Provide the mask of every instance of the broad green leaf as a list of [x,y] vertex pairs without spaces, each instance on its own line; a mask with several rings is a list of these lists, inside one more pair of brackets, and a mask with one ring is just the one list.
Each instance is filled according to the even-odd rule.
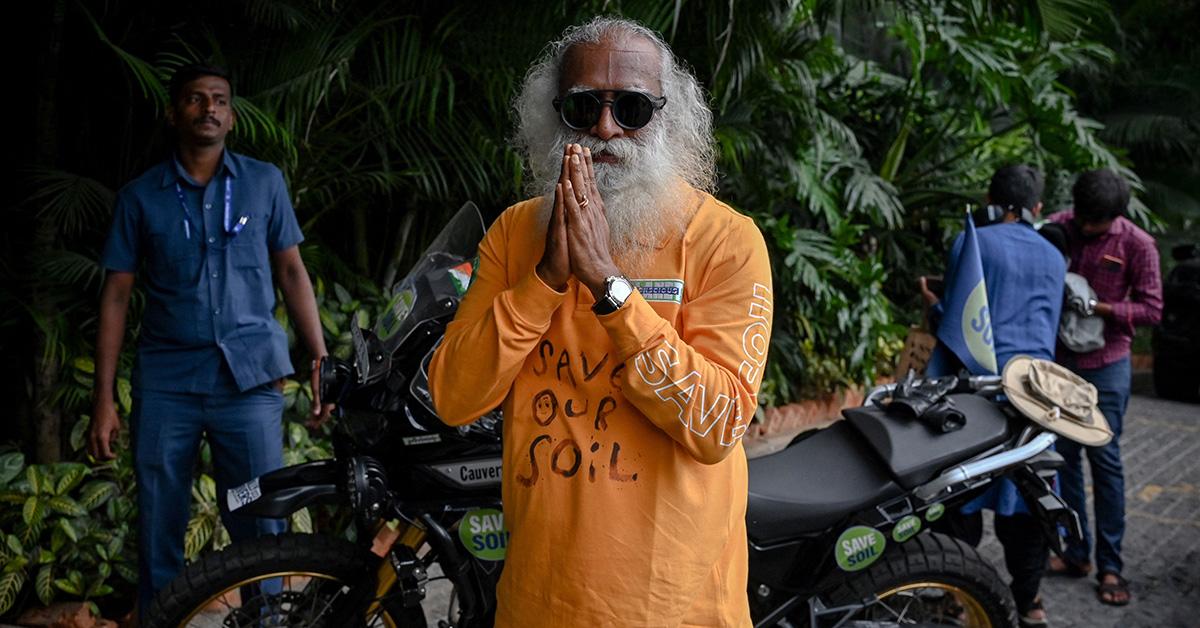
[[912,129],[910,122],[906,119],[895,139],[889,148],[883,163],[880,169],[880,177],[887,181],[893,181],[900,167],[901,161],[903,158],[909,135]]
[[0,615],[6,613],[11,609],[17,598],[17,596],[24,584],[26,576],[24,571],[11,571],[3,574],[0,578]]
[[69,497],[59,495],[49,498],[46,502],[50,509],[61,514],[73,517],[78,517],[86,515],[88,511],[77,502]]
[[137,582],[138,576],[137,570],[135,569],[129,564],[122,562],[114,563],[114,570],[126,581],[132,584]]
[[54,490],[54,494],[61,496],[65,495],[76,487],[90,472],[89,468],[85,465],[81,464],[69,464],[64,466],[58,480]]
[[42,492],[42,484],[44,476],[37,465],[33,465],[26,468],[26,479],[30,487],[30,493],[37,494]]
[[85,591],[86,587],[83,576],[81,571],[77,569],[71,569],[68,575],[68,579],[75,588],[79,591]]
[[125,378],[118,378],[116,382],[117,396],[123,415],[128,416],[132,409],[132,389],[131,382]]
[[25,503],[22,510],[22,517],[27,526],[33,527],[41,522],[45,515],[46,511],[46,503],[42,498],[35,495],[28,498]]
[[22,545],[19,538],[15,535],[9,534],[5,536],[5,544],[9,551],[14,555],[21,555],[25,553],[24,547]]
[[211,542],[216,522],[215,517],[205,515],[195,517],[189,522],[185,536],[184,543],[185,557],[189,560],[193,559]]
[[38,571],[35,582],[35,590],[39,600],[44,605],[48,605],[52,602],[54,597],[53,576],[53,569],[51,564],[45,564]]
[[348,291],[339,283],[335,282],[334,287],[335,294],[338,300],[343,304],[347,304],[351,303],[353,299]]
[[75,596],[82,596],[83,591],[67,578],[59,578],[52,581],[54,586],[60,590]]
[[334,317],[334,314],[327,310],[321,309],[319,312],[319,318],[325,330],[332,334],[337,334],[339,330],[337,322]]
[[293,422],[288,425],[288,441],[291,447],[296,447],[305,441],[307,437],[307,433],[304,426],[298,423]]
[[200,494],[207,504],[215,504],[218,496],[214,479],[210,476],[206,474],[202,474],[198,480],[198,484],[200,489]]
[[293,514],[291,518],[291,528],[293,532],[308,534],[313,533],[313,525],[310,513],[308,508],[302,508]]
[[113,482],[101,480],[94,480],[83,487],[79,498],[79,502],[82,507],[90,511],[95,509],[115,495],[118,489],[117,485]]
[[114,534],[109,540],[105,550],[107,556],[112,557],[119,556],[122,549],[124,547],[125,535],[121,534]]
[[21,533],[21,540],[23,545],[28,546],[35,545],[41,537],[42,533],[48,524],[45,515],[49,513],[49,509],[44,505],[38,507],[40,516],[32,523],[26,526]]
[[60,530],[74,543],[78,543],[79,537],[74,525],[67,519],[63,518],[58,520],[57,525]]
[[74,359],[72,363],[75,369],[90,375],[94,374],[95,370],[94,362],[92,358],[87,356],[81,356]]
[[101,575],[101,577],[94,577],[90,579],[90,584],[86,583],[81,583],[87,586],[84,598],[92,598],[99,597],[112,592],[112,588],[105,584],[106,575]]
[[25,456],[21,453],[11,453],[0,456],[0,487],[5,486],[16,477],[19,475],[25,464]]
[[69,441],[72,451],[79,452],[83,450],[87,443],[88,432],[90,425],[90,417],[87,415],[81,415],[74,425],[70,435]]

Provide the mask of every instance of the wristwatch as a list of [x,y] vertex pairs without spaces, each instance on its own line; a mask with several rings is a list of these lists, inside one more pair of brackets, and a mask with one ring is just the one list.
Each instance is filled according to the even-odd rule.
[[622,276],[610,276],[605,279],[605,292],[592,307],[593,312],[598,315],[610,314],[618,310],[632,294],[633,288],[628,279]]

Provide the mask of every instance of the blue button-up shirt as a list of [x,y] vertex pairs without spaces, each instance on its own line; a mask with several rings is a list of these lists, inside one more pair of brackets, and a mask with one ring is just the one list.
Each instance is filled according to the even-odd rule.
[[[150,169],[118,192],[113,222],[102,257],[103,266],[112,271],[135,272],[141,267],[147,299],[140,332],[133,382],[135,389],[212,394],[243,391],[293,373],[285,332],[273,316],[275,297],[269,254],[295,246],[303,240],[280,170],[273,165],[226,150],[215,176],[204,187],[191,178],[174,157]],[[242,231],[233,236],[225,230],[224,202],[226,177],[231,182],[230,224],[247,217]],[[181,187],[188,211],[181,207],[175,184]]]
[[[1063,255],[1028,223],[1013,222],[990,225],[977,231],[998,368],[1001,372],[1011,358],[1021,354],[1053,361],[1067,269]],[[962,512],[971,513],[985,507],[1005,516],[1028,511],[1013,481],[1004,479],[996,482],[983,494],[963,507]],[[958,367],[940,344],[926,371],[928,375],[937,376],[956,372]],[[952,247],[947,273],[956,265],[964,244],[961,233]]]

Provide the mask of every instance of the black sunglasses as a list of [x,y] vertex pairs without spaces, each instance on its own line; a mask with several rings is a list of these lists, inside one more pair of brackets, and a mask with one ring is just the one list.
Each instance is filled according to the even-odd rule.
[[[591,128],[599,121],[604,105],[610,105],[612,115],[617,124],[627,130],[636,130],[648,125],[655,111],[664,107],[667,100],[665,96],[653,97],[640,92],[615,90],[594,90],[574,92],[562,97],[554,99],[553,105],[560,114],[562,121],[573,130],[583,130]],[[600,96],[606,93],[614,94],[612,99],[604,99]]]

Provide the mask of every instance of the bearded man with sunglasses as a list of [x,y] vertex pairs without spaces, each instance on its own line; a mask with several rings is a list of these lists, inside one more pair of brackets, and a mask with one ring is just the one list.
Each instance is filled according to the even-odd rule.
[[[282,466],[282,378],[293,374],[286,334],[274,317],[276,279],[295,329],[314,360],[313,391],[317,397],[316,367],[326,351],[312,287],[298,248],[302,236],[279,168],[225,149],[225,140],[236,121],[230,75],[223,68],[193,63],[177,69],[170,83],[167,119],[177,139],[174,153],[120,190],[101,263],[107,270],[100,300],[94,407],[87,450],[98,460],[115,458],[120,425],[114,402],[114,380],[125,331],[126,316],[137,273],[141,273],[146,298],[132,380],[131,447],[138,488],[138,611],[145,614],[155,593],[174,579],[184,565],[184,537],[188,522],[193,470],[202,435],[210,445],[222,521],[234,541],[283,532],[284,522],[229,513],[224,491]],[[325,420],[333,406],[313,403],[313,423]]]
[[710,115],[700,87],[656,34],[630,21],[600,18],[566,32],[529,71],[515,103],[519,146],[530,163],[536,197],[508,208],[482,242],[472,284],[431,363],[429,378],[434,405],[447,424],[464,425],[500,404],[504,412],[503,504],[511,538],[498,592],[497,626],[748,626],[746,509],[747,471],[741,439],[754,414],[769,341],[772,307],[771,274],[764,241],[753,221],[713,198],[714,164]]

